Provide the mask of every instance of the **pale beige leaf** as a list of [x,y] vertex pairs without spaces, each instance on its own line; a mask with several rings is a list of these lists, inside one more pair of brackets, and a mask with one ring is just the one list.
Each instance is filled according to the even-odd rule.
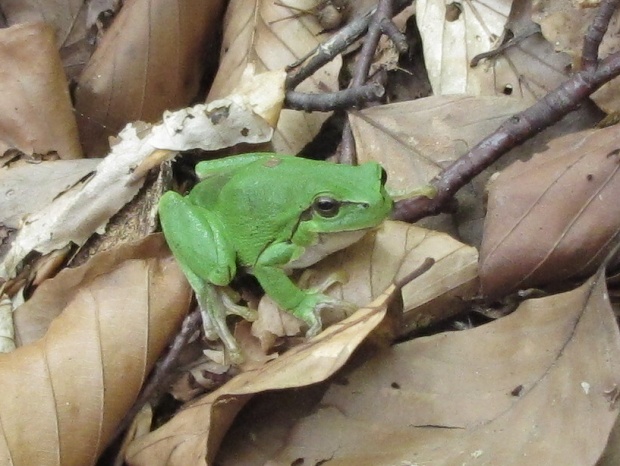
[[[422,0],[416,3],[416,18],[422,39],[426,66],[435,95],[461,94],[478,95],[493,95],[497,93],[495,71],[486,67],[470,68],[470,61],[474,56],[491,50],[497,46],[507,20],[512,4],[512,0],[499,0],[491,2],[476,0],[460,3],[441,0]],[[518,76],[508,68],[503,71],[508,74],[501,82],[509,80],[515,89],[519,86]]]
[[41,206],[37,212],[28,216],[0,263],[0,278],[12,278],[19,264],[31,251],[35,250],[44,254],[64,246],[70,242],[81,245],[95,232],[102,233],[111,216],[132,199],[144,183],[144,178],[150,169],[157,166],[164,160],[173,158],[178,151],[199,148],[206,150],[216,150],[243,142],[255,143],[269,141],[273,131],[269,123],[254,112],[260,112],[270,119],[278,111],[284,98],[283,88],[284,72],[270,72],[267,79],[262,75],[246,78],[257,85],[244,87],[246,94],[231,94],[227,98],[177,111],[164,113],[164,121],[156,125],[148,125],[140,122],[128,125],[120,134],[109,155],[100,162],[94,175],[54,198],[50,204]]
[[185,466],[211,464],[223,436],[238,412],[255,394],[276,389],[292,388],[310,385],[324,380],[336,372],[348,359],[361,342],[382,323],[386,313],[386,304],[396,290],[392,287],[367,308],[361,309],[349,318],[331,327],[306,343],[298,346],[261,368],[240,374],[222,387],[188,406],[162,427],[137,440],[128,447],[127,462],[131,465],[181,465]]
[[[209,94],[208,101],[219,98],[227,94],[241,82],[244,70],[249,66],[255,67],[258,72],[283,69],[316,48],[328,35],[320,34],[322,29],[314,15],[304,15],[297,18],[293,17],[298,11],[277,5],[273,0],[233,0],[229,4],[224,22],[224,33],[220,66]],[[295,154],[313,138],[328,115],[316,112],[308,113],[283,110],[272,142],[273,150],[277,152]],[[298,91],[316,93],[338,90],[337,78],[342,60],[338,57],[318,71],[298,87]],[[287,0],[284,4],[307,11],[318,3],[313,0]]]
[[[550,43],[554,44],[556,50],[565,52],[571,56],[574,69],[580,69],[584,35],[594,19],[597,9],[590,5],[578,5],[570,0],[546,0],[535,3],[535,8],[533,20],[540,24],[543,34]],[[597,105],[608,113],[620,111],[619,84],[617,80],[612,80],[591,96]],[[598,51],[600,57],[604,58],[620,49],[620,39],[617,34],[609,33],[604,36]],[[617,9],[611,19],[608,29],[610,31],[617,31],[620,26],[620,14]]]
[[49,320],[57,315],[42,338],[5,355],[0,355],[0,370],[5,396],[0,397],[0,415],[3,421],[0,436],[0,457],[3,463],[17,465],[92,465],[112,437],[119,422],[135,400],[146,377],[188,310],[191,294],[183,275],[168,250],[162,236],[158,235],[96,256],[84,266],[65,270],[39,287],[30,301],[17,311],[23,317],[44,316]]
[[43,206],[48,204],[57,196],[68,189],[84,177],[95,170],[100,161],[99,159],[78,159],[76,160],[67,160],[45,161],[38,163],[30,163],[23,161],[0,167],[0,195],[3,199],[2,210],[0,214],[0,223],[9,228],[18,229],[23,218],[27,215],[36,212]]
[[617,143],[618,131],[617,126],[577,133],[552,141],[546,151],[536,155],[527,162],[517,162],[505,170],[491,185],[480,260],[480,270],[483,295],[496,297],[519,289],[540,286],[574,277],[584,277],[598,267],[610,245],[612,239],[620,229],[620,182]]
[[545,39],[541,33],[539,26],[532,21],[532,4],[537,2],[525,1],[513,2],[503,38],[503,48],[499,53],[478,62],[477,66],[493,69],[496,85],[496,91],[505,95],[518,96],[533,104],[568,79],[571,69],[571,60],[567,54],[557,52],[552,44]]
[[214,38],[223,5],[221,0],[136,0],[125,4],[80,77],[75,95],[81,137],[87,154],[91,156],[102,156],[108,149],[107,137],[116,133],[127,123],[134,120],[142,120],[152,122],[159,120],[163,111],[187,106],[196,95],[203,70],[204,56],[210,43]]
[[12,303],[8,296],[0,292],[0,353],[7,353],[12,351],[16,348],[15,341],[15,334],[13,322],[13,308]]
[[17,149],[28,154],[36,153],[43,154],[54,152],[64,159],[78,158],[82,156],[76,125],[64,72],[56,49],[52,29],[42,23],[12,26],[0,30],[0,59],[3,71],[0,77],[0,155],[8,149]]
[[[620,334],[606,294],[604,278],[600,275],[574,291],[546,298],[526,302],[512,315],[472,330],[440,334],[397,345],[392,350],[380,352],[364,364],[338,374],[323,397],[298,390],[289,397],[282,393],[268,404],[254,404],[253,410],[242,416],[243,422],[230,431],[216,464],[224,466],[255,464],[273,465],[316,464],[373,466],[402,464],[439,465],[510,465],[523,464],[577,466],[594,465],[604,449],[610,431],[618,415],[619,408],[612,398],[620,383]],[[291,399],[298,406],[288,410]],[[299,413],[298,405],[306,405],[305,411]]]

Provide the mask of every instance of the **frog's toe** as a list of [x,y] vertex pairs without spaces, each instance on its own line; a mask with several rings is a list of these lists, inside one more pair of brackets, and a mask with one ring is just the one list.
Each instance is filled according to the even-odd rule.
[[313,336],[319,333],[322,329],[321,312],[325,309],[334,309],[342,311],[348,315],[355,311],[358,307],[353,304],[339,299],[337,299],[318,293],[309,295],[306,306],[302,306],[292,313],[300,318],[309,325],[309,329],[306,334],[307,338]]
[[258,315],[257,311],[246,306],[240,305],[234,302],[232,298],[224,291],[221,291],[222,302],[225,307],[227,311],[226,314],[229,315],[236,315],[242,317],[242,318],[251,322],[255,321],[257,319]]

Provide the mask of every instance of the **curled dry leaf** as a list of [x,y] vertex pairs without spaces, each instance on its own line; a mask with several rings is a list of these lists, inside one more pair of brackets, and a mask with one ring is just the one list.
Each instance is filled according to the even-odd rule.
[[575,277],[582,277],[596,269],[609,247],[610,242],[620,229],[620,185],[617,126],[572,134],[552,141],[546,151],[536,155],[528,162],[517,162],[502,172],[490,186],[488,210],[480,256],[481,290],[485,296],[497,297],[515,290],[543,285]]
[[55,44],[52,29],[42,23],[16,25],[0,30],[0,59],[3,69],[0,84],[0,155],[8,149],[16,149],[28,154],[46,154],[54,152],[64,159],[80,158],[82,154],[76,125],[64,72]]
[[65,160],[45,161],[37,163],[30,163],[26,161],[21,161],[0,167],[0,195],[3,200],[0,216],[0,224],[13,229],[18,229],[25,216],[36,212],[43,206],[48,204],[61,193],[69,189],[80,180],[95,170],[100,161],[99,159],[76,159],[72,160]]
[[169,252],[161,235],[155,235],[142,241],[100,254],[84,265],[75,269],[66,269],[39,287],[30,301],[16,312],[31,316],[58,315],[42,338],[19,348],[13,353],[0,356],[0,372],[5,396],[0,397],[0,416],[2,420],[0,458],[15,465],[93,465],[114,433],[117,425],[133,403],[148,373],[189,309],[191,293],[181,271]]
[[143,465],[154,466],[161,465],[211,465],[223,437],[234,418],[244,405],[255,395],[266,391],[307,386],[327,379],[341,367],[365,338],[382,323],[387,311],[387,307],[397,291],[393,285],[368,307],[360,310],[347,319],[329,328],[314,338],[258,369],[242,373],[217,390],[189,405],[164,426],[137,440],[129,446],[126,461],[132,466]]
[[11,278],[21,261],[33,250],[45,254],[70,242],[81,245],[95,232],[102,233],[109,219],[138,192],[149,169],[159,165],[163,160],[173,158],[178,151],[199,148],[206,150],[216,150],[243,142],[256,143],[268,141],[274,130],[261,115],[272,120],[281,107],[284,98],[283,85],[285,76],[284,72],[278,71],[255,76],[248,76],[243,88],[244,93],[234,93],[224,99],[164,114],[164,121],[156,125],[130,124],[121,132],[110,153],[98,166],[94,175],[56,197],[51,204],[44,206],[36,213],[28,217],[0,263],[0,278]]
[[[241,423],[230,431],[216,462],[223,466],[254,464],[320,464],[373,466],[402,464],[455,465],[471,464],[498,465],[520,464],[525,457],[529,464],[594,465],[602,452],[620,407],[612,398],[620,383],[620,335],[607,296],[602,273],[574,291],[542,299],[526,301],[511,315],[472,330],[440,334],[397,345],[339,374],[323,396],[315,397],[302,415],[295,409],[286,409],[287,392],[274,394],[270,404],[255,403]],[[288,396],[296,405],[308,404],[309,392],[298,390]]]
[[128,121],[139,120],[153,122],[159,120],[164,110],[185,107],[196,96],[203,70],[204,56],[210,43],[214,38],[223,7],[222,0],[137,0],[125,4],[92,57],[79,79],[75,94],[78,123],[86,153],[90,156],[103,156],[108,149],[107,137],[116,134]]
[[[290,9],[279,5],[272,0],[234,0],[229,3],[224,22],[224,32],[221,62],[216,76],[208,97],[208,101],[219,98],[227,94],[243,80],[243,74],[246,67],[253,66],[260,72],[271,70],[282,70],[317,47],[327,37],[321,33],[322,28],[315,17],[311,15],[294,16],[298,11],[293,9],[310,10],[318,3],[313,0],[288,0],[281,2],[292,7]],[[272,143],[274,151],[293,154],[297,153],[316,135],[327,115],[315,112],[311,113],[283,110]],[[338,90],[338,73],[341,66],[341,58],[337,57],[314,74],[296,89],[302,92],[326,92]]]
[[[579,5],[570,0],[545,0],[535,3],[533,15],[533,20],[540,24],[543,34],[548,41],[555,45],[556,50],[566,52],[572,59],[574,69],[580,69],[584,35],[595,17],[597,10],[593,5]],[[618,80],[611,80],[591,96],[595,103],[607,113],[620,112],[619,85]],[[607,33],[604,37],[598,51],[600,57],[604,58],[620,49],[620,39],[617,34]],[[609,24],[608,31],[617,31],[620,26],[620,15],[617,9]]]
[[475,1],[459,3],[455,2],[448,3],[443,0],[423,0],[416,3],[416,19],[423,43],[425,61],[430,81],[435,95],[461,94],[480,95],[492,95],[502,92],[502,88],[496,90],[496,84],[504,86],[510,83],[514,89],[519,88],[519,76],[508,66],[489,68],[481,66],[472,68],[469,61],[476,55],[489,51],[497,46],[507,20],[512,2],[511,0],[500,0],[490,3]]

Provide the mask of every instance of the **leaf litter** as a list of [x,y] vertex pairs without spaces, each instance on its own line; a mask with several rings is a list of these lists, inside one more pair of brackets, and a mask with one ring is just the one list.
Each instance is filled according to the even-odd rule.
[[[282,413],[291,397],[299,403],[305,392],[294,392],[264,406],[259,401],[230,432],[217,459],[220,465],[261,464],[318,464],[324,461],[337,465],[446,464],[521,464],[523,458],[535,458],[536,464],[593,465],[605,446],[608,434],[620,408],[610,400],[609,393],[619,386],[620,344],[617,326],[607,296],[603,273],[571,292],[525,302],[511,315],[475,329],[420,338],[379,351],[361,363],[340,372],[320,398],[300,415],[293,409]],[[286,419],[288,429],[279,430],[277,422]]]
[[[394,331],[403,337],[466,310],[479,290],[476,249],[439,232],[388,221],[383,228],[319,265],[308,287],[342,268],[349,276],[328,291],[362,306],[353,316],[325,316],[335,323],[315,339],[280,355],[282,336],[294,332],[270,323],[263,331],[271,334],[270,342],[258,346],[246,323],[239,323],[236,334],[259,358],[227,384],[188,405],[161,428],[142,436],[151,416],[146,414],[135,440],[126,439],[128,464],[213,464],[284,464],[327,461],[331,464],[516,464],[526,456],[546,464],[594,464],[601,455],[617,415],[618,334],[601,272],[572,291],[522,303],[515,313],[471,330],[434,334],[388,347]],[[190,290],[159,239],[148,238],[144,244],[97,256],[86,265],[44,283],[16,314],[18,339],[24,346],[1,364],[16,396],[0,399],[5,441],[4,457],[11,455],[14,463],[92,464],[133,399],[148,370],[186,312]],[[434,35],[422,35],[427,50],[433,40],[450,56],[426,53],[427,69],[439,69],[444,83],[434,78],[435,91],[465,88],[472,96],[441,96],[363,110],[351,117],[361,159],[382,161],[390,173],[390,184],[405,191],[428,181],[505,118],[561,82],[567,71],[565,54],[550,54],[550,45],[540,33],[469,69],[471,57],[501,44],[502,27],[515,32],[530,27],[529,6],[498,3],[497,18],[478,15],[487,5],[474,1],[462,11],[453,11],[423,23]],[[314,15],[286,18],[290,11],[269,1],[231,1],[225,23],[221,66],[210,99],[230,94],[221,90],[238,82],[247,65],[280,70],[324,40]],[[105,129],[107,118],[131,118],[141,101],[151,105],[156,116],[169,105],[165,91],[155,103],[132,99],[138,94],[156,96],[132,67],[150,59],[162,79],[171,56],[139,39],[145,28],[139,28],[131,41],[117,23],[118,36],[102,34],[107,44],[90,65],[91,78],[103,71],[107,79],[98,104],[82,106],[82,123]],[[312,139],[324,117],[286,111],[272,146],[292,153]],[[164,327],[153,352],[144,353],[144,337],[127,336],[125,332],[144,330],[145,310],[160,306],[146,291],[174,290],[175,315],[157,314],[147,331]],[[386,308],[394,281],[429,257],[435,258],[435,265],[403,290],[403,315],[399,322]],[[510,276],[513,258],[525,261],[538,235],[524,233],[509,256],[496,257],[495,275]],[[456,215],[450,233],[473,244],[487,244],[495,236],[481,230],[482,206],[467,221],[479,225],[467,231]],[[502,175],[492,185],[489,211],[505,229],[516,218],[492,204],[502,195],[508,204],[518,197],[505,190]],[[336,61],[325,75],[317,74],[299,89],[317,93],[337,89],[336,74],[341,64]],[[131,388],[114,403],[101,405],[101,399],[124,385],[101,370],[109,362],[118,374],[131,373]],[[133,63],[109,69],[126,44],[147,44]],[[562,121],[556,134],[591,125],[597,114],[584,105],[571,127]],[[114,308],[115,320],[108,333],[92,333],[98,312]],[[143,0],[130,3],[141,19],[145,8],[172,8],[192,1],[161,3]],[[571,244],[577,248],[610,240],[614,225],[607,225],[591,242],[583,236]],[[37,439],[25,444],[15,440],[29,419],[41,419],[31,432]],[[97,358],[97,344],[115,340],[113,359]],[[170,153],[133,165],[138,178]],[[77,405],[88,414],[84,425],[71,426],[67,421]],[[564,183],[564,191],[580,186],[541,176],[538,189]],[[162,266],[170,276],[155,287],[147,276]],[[541,246],[552,259],[543,265],[566,272],[556,261],[554,247]],[[594,139],[580,135],[570,142],[588,151]],[[478,21],[480,37],[467,42],[467,27]],[[53,374],[56,367],[73,372],[71,384]],[[488,258],[482,257],[483,288],[489,284]],[[472,188],[477,203],[485,194],[484,180]],[[188,35],[168,42],[199,47]],[[114,90],[132,89],[131,106]],[[528,220],[548,218],[549,210],[524,216]],[[492,179],[506,165],[499,164],[483,176]],[[84,17],[83,5],[71,12],[72,19]],[[516,288],[526,283],[518,273],[511,278]],[[557,145],[551,144],[546,159],[554,159]],[[526,160],[529,145],[513,158]],[[121,11],[125,22],[131,11],[128,3]],[[167,30],[156,21],[149,23],[152,30]],[[590,262],[590,274],[598,265],[600,254]],[[279,117],[279,107],[267,120],[274,123]],[[195,15],[210,24],[218,24],[214,18]],[[140,140],[144,126],[137,125],[134,134]],[[202,7],[220,11],[218,1]],[[547,209],[569,211],[553,202]],[[297,43],[303,29],[313,32]],[[40,387],[31,386],[35,375],[41,379]],[[53,355],[42,366],[41,353]],[[97,82],[81,77],[83,87]],[[308,10],[303,1],[290,4]],[[177,101],[183,107],[190,92]],[[543,172],[535,163],[530,172]],[[116,111],[105,106],[115,100]],[[263,53],[268,44],[274,55]]]

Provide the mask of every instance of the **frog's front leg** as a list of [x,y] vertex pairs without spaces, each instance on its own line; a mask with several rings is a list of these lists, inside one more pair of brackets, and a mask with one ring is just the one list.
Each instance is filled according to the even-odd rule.
[[234,304],[221,288],[230,283],[236,272],[236,258],[235,253],[228,243],[219,217],[211,212],[192,203],[186,198],[174,192],[167,192],[162,197],[159,205],[160,221],[168,244],[196,295],[203,318],[203,325],[207,338],[219,337],[225,345],[229,357],[235,361],[242,359],[240,350],[226,323],[226,316],[234,313],[252,321],[255,317],[247,308]]
[[298,257],[303,253],[304,248],[288,243],[279,243],[271,246],[265,250],[251,271],[258,280],[266,293],[284,310],[304,321],[309,327],[306,336],[314,336],[322,330],[321,311],[325,308],[343,308],[349,312],[352,308],[351,304],[328,296],[315,289],[302,290],[293,283],[279,264],[285,264]]

